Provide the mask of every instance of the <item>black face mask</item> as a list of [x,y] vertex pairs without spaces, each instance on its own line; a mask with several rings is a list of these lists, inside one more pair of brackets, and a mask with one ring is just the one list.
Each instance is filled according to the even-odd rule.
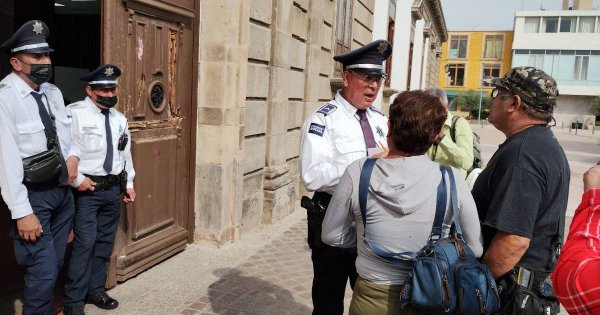
[[52,77],[53,73],[53,69],[51,64],[30,64],[26,63],[19,59],[23,64],[29,65],[30,69],[30,73],[26,74],[30,80],[34,83],[38,85],[49,81]]
[[96,94],[96,102],[101,105],[107,108],[111,108],[115,106],[118,101],[118,97],[116,95],[111,97],[100,96]]

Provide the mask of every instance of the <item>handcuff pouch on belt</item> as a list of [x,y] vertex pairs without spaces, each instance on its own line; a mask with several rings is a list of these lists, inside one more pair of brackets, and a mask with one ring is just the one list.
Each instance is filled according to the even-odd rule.
[[331,195],[324,193],[316,192],[314,197],[312,199],[306,196],[301,197],[301,206],[307,210],[308,231],[307,240],[308,244],[311,249],[325,247],[325,245],[322,241],[321,237],[322,225],[326,210],[330,200]]
[[56,178],[61,172],[63,165],[63,158],[57,140],[47,136],[47,146],[48,150],[22,159],[24,173],[23,182],[26,184],[39,184],[48,182]]

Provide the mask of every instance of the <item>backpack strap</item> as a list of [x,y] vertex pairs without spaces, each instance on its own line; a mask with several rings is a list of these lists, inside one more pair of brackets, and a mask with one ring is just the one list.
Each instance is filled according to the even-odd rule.
[[[391,264],[406,267],[412,267],[417,256],[416,252],[406,252],[394,253],[386,251],[369,240],[366,234],[366,214],[368,194],[368,189],[373,168],[377,159],[367,159],[363,165],[361,172],[359,186],[359,202],[364,229],[363,232],[363,240],[366,246],[375,254]],[[434,234],[441,236],[441,228],[445,213],[447,192],[444,176],[446,170],[443,166],[439,166],[442,173],[442,178],[438,186],[437,193],[436,214],[432,228],[431,239]]]
[[453,116],[450,131],[450,135],[453,142],[456,142],[455,136],[456,130],[456,124],[460,116]]
[[452,169],[448,168],[449,181],[450,189],[451,197],[450,195],[453,213],[453,222],[455,227],[455,231],[458,237],[462,239],[462,230],[460,226],[459,219],[459,213],[457,192],[456,188],[454,175]]
[[445,179],[446,169],[443,165],[438,165],[441,173],[441,179],[437,189],[436,210],[431,232],[430,238],[431,240],[434,236],[441,237],[442,233],[442,226],[446,207],[447,191]]

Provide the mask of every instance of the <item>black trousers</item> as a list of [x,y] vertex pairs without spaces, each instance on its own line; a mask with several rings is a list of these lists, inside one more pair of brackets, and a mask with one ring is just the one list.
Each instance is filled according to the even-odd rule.
[[68,236],[71,228],[73,214],[75,209],[73,202],[73,196],[69,187],[64,186],[42,190],[29,191],[29,201],[43,229],[42,235],[34,242],[26,241],[20,238],[16,225],[16,220],[13,221],[13,227],[10,234],[14,246],[16,259],[19,264],[26,267],[23,311],[23,315],[48,315],[52,313],[54,289],[58,274],[63,264],[67,243]]
[[350,281],[351,288],[354,288],[358,275],[356,271],[355,261],[357,256],[357,252],[356,248],[338,248],[325,245],[324,247],[314,248],[311,255],[314,275],[312,289],[313,311],[312,315],[342,315],[344,311],[344,298],[348,278]]
[[121,196],[119,186],[114,186],[106,191],[82,192],[76,192],[76,209],[73,226],[74,236],[72,251],[67,273],[64,302],[65,306],[74,307],[84,305],[85,299],[87,295],[105,291],[104,285],[108,264],[112,251],[121,211]]

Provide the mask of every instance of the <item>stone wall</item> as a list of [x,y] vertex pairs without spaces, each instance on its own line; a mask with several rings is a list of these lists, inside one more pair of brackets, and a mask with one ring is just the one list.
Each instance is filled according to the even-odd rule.
[[[305,117],[317,107],[331,99],[332,95],[331,83],[334,64],[332,59],[335,46],[334,32],[336,23],[337,0],[253,0],[247,23],[249,31],[249,50],[247,64],[246,104],[245,125],[243,136],[242,178],[243,182],[241,224],[242,232],[261,223],[273,223],[283,218],[298,206],[298,198],[305,192],[299,177],[300,130]],[[374,0],[355,0],[353,9],[352,48],[359,47],[371,41]]]

